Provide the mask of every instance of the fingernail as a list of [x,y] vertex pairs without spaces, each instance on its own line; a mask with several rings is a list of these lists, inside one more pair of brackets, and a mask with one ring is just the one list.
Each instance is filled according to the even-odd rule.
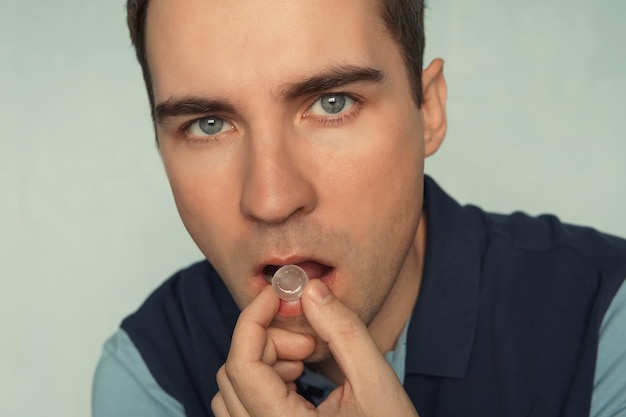
[[329,302],[332,297],[332,294],[327,286],[320,282],[318,283],[313,283],[309,292],[311,299],[318,304],[325,304]]

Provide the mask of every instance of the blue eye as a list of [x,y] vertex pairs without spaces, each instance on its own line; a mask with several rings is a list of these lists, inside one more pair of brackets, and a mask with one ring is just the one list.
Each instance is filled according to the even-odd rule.
[[352,98],[345,94],[329,94],[320,97],[309,109],[309,113],[319,116],[338,115],[354,106],[355,102]]
[[233,125],[221,118],[212,116],[200,119],[196,121],[189,126],[188,131],[191,135],[198,137],[213,136],[226,131],[233,130]]

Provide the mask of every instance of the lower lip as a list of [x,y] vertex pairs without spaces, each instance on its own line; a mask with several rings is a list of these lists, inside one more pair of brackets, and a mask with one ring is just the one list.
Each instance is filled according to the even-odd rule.
[[300,301],[292,301],[288,302],[281,300],[280,303],[279,309],[277,313],[277,317],[293,317],[302,315],[303,313],[302,305]]

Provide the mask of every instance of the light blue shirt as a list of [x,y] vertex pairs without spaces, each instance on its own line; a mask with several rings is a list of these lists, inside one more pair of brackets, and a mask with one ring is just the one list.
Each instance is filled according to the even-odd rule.
[[[120,329],[105,343],[103,353],[97,368],[93,386],[92,413],[93,417],[118,417],[123,416],[144,417],[184,417],[185,413],[182,405],[160,388],[148,369],[140,354],[126,333]],[[622,283],[601,324],[590,417],[626,417],[626,283]],[[385,358],[393,368],[402,383],[404,379],[408,323],[407,323],[393,351],[386,353]],[[302,377],[302,382],[323,390],[326,396],[334,388],[333,384],[323,376],[309,372]]]

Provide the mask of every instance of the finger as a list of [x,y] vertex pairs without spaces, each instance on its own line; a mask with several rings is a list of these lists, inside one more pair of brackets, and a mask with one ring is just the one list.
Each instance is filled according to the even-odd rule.
[[386,361],[360,318],[331,293],[329,289],[319,280],[311,280],[305,289],[302,299],[304,314],[313,328],[321,338],[327,342],[335,360],[345,375],[345,383],[331,393],[327,399],[317,408],[321,415],[335,415],[339,409],[347,415],[355,415],[366,409],[369,415],[386,415],[419,416],[392,368]]
[[218,407],[218,411],[224,416],[239,417],[247,417],[248,415],[247,411],[235,391],[225,371],[225,366],[222,366],[218,371],[216,378],[219,389],[218,395],[212,400],[212,409],[214,406],[213,402],[215,402],[215,407]]
[[228,417],[229,415],[228,411],[224,402],[221,392],[218,392],[213,398],[211,402],[211,409],[213,414],[217,417]]
[[279,300],[269,285],[242,311],[234,330],[229,354],[226,362],[218,374],[218,384],[227,408],[232,416],[238,416],[240,412],[246,412],[251,416],[288,415],[302,415],[300,411],[308,409],[306,403],[295,391],[289,389],[288,385],[272,367],[262,360],[268,343],[272,345],[275,352],[281,351],[282,342],[273,343],[269,341],[267,328],[278,311],[279,305]]
[[396,380],[395,373],[385,360],[379,349],[371,337],[366,327],[359,317],[330,292],[328,288],[319,280],[311,280],[305,289],[302,299],[303,309],[307,319],[320,338],[329,343],[329,348],[348,381],[355,385],[367,385],[376,384],[383,378],[392,378]]
[[278,361],[272,365],[273,368],[285,383],[292,382],[294,381],[302,375],[304,368],[303,362],[299,361]]
[[290,380],[295,376],[291,374],[285,376],[289,381],[284,381],[275,370],[263,363],[264,370],[269,372],[260,372],[254,371],[249,374],[247,378],[232,380],[232,398],[224,392],[223,397],[231,416],[247,415],[255,417],[268,416],[291,415],[303,417],[307,416],[306,412],[312,410],[310,404],[303,398],[298,393],[294,382]]
[[262,360],[267,340],[266,328],[270,325],[271,321],[278,311],[279,305],[279,300],[273,292],[270,286],[266,286],[259,294],[241,313],[239,317],[233,333],[229,355],[229,359],[240,359],[248,362]]
[[296,333],[280,328],[276,328],[270,327],[267,331],[268,342],[264,351],[263,357],[262,361],[270,365],[279,360],[289,360],[300,361],[312,354],[315,347],[315,341],[313,337],[309,335],[304,335]]

